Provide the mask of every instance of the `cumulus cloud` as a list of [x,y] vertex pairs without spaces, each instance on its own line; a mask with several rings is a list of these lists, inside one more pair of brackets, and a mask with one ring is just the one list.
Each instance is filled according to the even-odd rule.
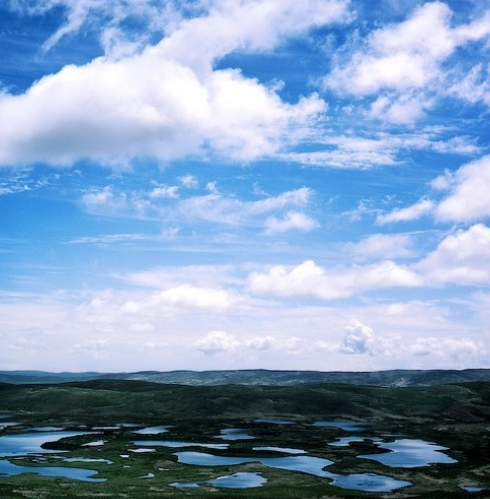
[[345,328],[346,333],[339,347],[339,352],[346,354],[362,354],[366,353],[373,354],[375,353],[375,335],[373,329],[366,325],[358,321],[354,321],[353,323]]
[[153,294],[150,299],[140,302],[132,300],[125,303],[123,307],[123,312],[134,314],[150,309],[156,309],[162,307],[170,307],[180,309],[199,309],[218,312],[223,312],[238,303],[239,299],[232,292],[223,289],[206,287],[200,287],[188,284],[181,284],[181,285],[163,290]]
[[377,215],[376,222],[379,225],[383,225],[396,222],[406,222],[416,220],[432,212],[436,204],[430,199],[423,199],[406,208],[396,209],[391,212]]
[[204,353],[210,355],[221,352],[230,352],[235,350],[240,345],[233,335],[223,331],[212,331],[203,338],[195,341],[195,347]]
[[[371,33],[367,39],[363,50],[354,52],[346,65],[337,64],[325,80],[326,86],[340,93],[352,94],[359,97],[377,95],[376,101],[371,104],[370,116],[395,123],[411,124],[423,115],[424,111],[434,106],[433,100],[438,92],[444,93],[439,88],[450,76],[451,71],[445,68],[444,64],[457,49],[473,42],[487,38],[490,33],[490,12],[486,12],[480,17],[467,24],[452,26],[453,11],[443,2],[429,2],[417,8],[409,18],[399,23],[383,27]],[[464,98],[466,94],[452,90],[452,94]]]
[[432,184],[436,187],[449,191],[447,196],[439,203],[435,211],[436,219],[441,221],[462,222],[471,222],[490,217],[490,155],[487,155],[477,160],[462,166],[456,171],[437,178]]
[[317,265],[313,260],[308,260],[297,266],[289,269],[283,266],[274,266],[267,273],[252,272],[248,278],[248,286],[253,293],[268,294],[279,296],[301,296],[314,297],[324,300],[346,298],[362,291],[394,287],[412,287],[422,285],[422,280],[418,275],[407,267],[399,265],[391,261],[384,261],[372,265],[337,268],[327,270]]
[[443,239],[434,251],[416,265],[417,269],[425,273],[429,281],[437,284],[452,283],[462,285],[488,285],[490,281],[490,228],[482,224],[476,224],[465,230],[461,229]]
[[345,247],[352,252],[358,258],[364,260],[378,258],[391,259],[409,257],[414,255],[414,239],[412,235],[406,234],[374,234],[363,239],[359,242],[355,244],[349,244]]
[[232,51],[254,52],[273,49],[283,40],[306,32],[313,27],[343,21],[348,5],[340,0],[308,0],[304,2],[263,0],[255,2],[245,0],[240,2],[220,2],[205,16],[184,20],[156,46],[149,46],[140,52],[117,59],[102,56],[83,66],[66,66],[56,74],[46,76],[34,84],[26,93],[20,95],[0,94],[0,121],[10,124],[0,130],[0,164],[26,164],[40,161],[62,165],[87,157],[103,162],[116,162],[139,156],[154,156],[163,161],[196,155],[213,154],[244,162],[278,153],[287,143],[294,144],[325,109],[325,104],[315,93],[292,104],[282,100],[273,88],[269,88],[233,69],[213,70],[215,62]]
[[265,230],[266,234],[283,233],[292,230],[296,230],[304,232],[309,232],[319,227],[319,223],[301,212],[289,211],[281,218],[271,217],[266,219],[265,224]]

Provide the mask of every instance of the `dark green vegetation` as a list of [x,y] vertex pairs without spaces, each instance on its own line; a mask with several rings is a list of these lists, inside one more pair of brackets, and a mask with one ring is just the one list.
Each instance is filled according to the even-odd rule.
[[105,374],[93,372],[77,373],[53,373],[38,371],[0,371],[0,382],[19,384],[34,383],[63,383],[73,381],[85,381],[99,379],[112,379],[146,381],[157,383],[193,385],[220,385],[231,384],[291,386],[289,385],[324,383],[336,383],[379,386],[426,386],[477,381],[490,381],[490,369],[467,369],[462,371],[452,370],[398,370],[374,372],[339,372],[293,371],[246,370],[216,371],[175,371],[167,372],[147,371],[132,373],[115,373]]
[[[58,384],[0,385],[0,413],[8,413],[22,426],[6,427],[0,435],[21,433],[36,425],[57,425],[76,430],[81,425],[95,426],[128,423],[147,425],[175,425],[167,435],[133,435],[129,429],[107,430],[96,436],[78,436],[58,442],[50,447],[69,451],[66,456],[110,459],[113,463],[64,463],[47,455],[43,465],[83,467],[100,471],[98,476],[109,479],[104,483],[89,483],[28,475],[0,479],[0,497],[53,499],[77,497],[176,498],[343,498],[351,497],[440,498],[488,497],[488,492],[466,493],[459,486],[477,485],[490,489],[490,382],[478,382],[422,387],[385,387],[327,384],[284,386],[248,386],[227,384],[223,386],[189,386],[158,384],[141,381],[98,379],[92,381]],[[257,463],[215,468],[178,464],[174,453],[179,450],[159,446],[154,453],[131,453],[132,441],[161,439],[219,443],[224,441],[215,438],[223,428],[245,428],[258,438],[254,440],[230,442],[230,449],[213,451],[191,447],[185,450],[209,452],[219,455],[250,456],[252,446],[273,446],[306,449],[309,455],[329,459],[335,463],[327,469],[335,473],[376,473],[412,482],[413,486],[388,493],[369,493],[345,490],[331,486],[326,479],[290,471],[267,468]],[[449,447],[447,454],[457,460],[456,464],[441,464],[417,468],[389,468],[374,461],[356,458],[360,455],[381,452],[370,439],[341,448],[329,446],[328,442],[350,434],[335,428],[310,426],[311,421],[331,419],[366,422],[368,427],[355,435],[370,437],[393,435],[425,440]],[[196,482],[234,473],[240,471],[257,471],[269,480],[265,487],[243,490],[222,490],[209,487],[198,489],[176,489],[169,485],[174,482]],[[278,418],[295,421],[290,425],[260,424],[254,421],[260,418]],[[107,442],[101,447],[88,447],[83,444],[98,439]],[[13,462],[20,465],[36,465],[30,457]],[[149,479],[139,478],[152,472],[156,477]]]

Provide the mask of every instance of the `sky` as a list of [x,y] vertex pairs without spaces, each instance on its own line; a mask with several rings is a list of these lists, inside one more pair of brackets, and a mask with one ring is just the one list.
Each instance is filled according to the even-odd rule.
[[339,371],[490,368],[490,0],[405,1],[401,0],[4,0],[0,6],[0,370],[98,371],[264,369]]

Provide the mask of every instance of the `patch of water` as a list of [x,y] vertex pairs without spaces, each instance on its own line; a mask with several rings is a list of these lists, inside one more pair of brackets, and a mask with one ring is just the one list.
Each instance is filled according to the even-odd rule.
[[150,472],[146,475],[139,477],[141,479],[151,479],[155,478],[155,474]]
[[44,467],[22,466],[15,465],[7,460],[0,460],[0,476],[11,476],[29,473],[44,476],[61,477],[76,480],[91,482],[105,482],[106,479],[91,478],[98,474],[98,472],[94,470],[76,468],[60,467]]
[[151,441],[133,441],[132,444],[139,446],[146,446],[153,447],[162,446],[172,448],[197,447],[210,448],[208,449],[226,450],[229,446],[229,444],[198,443],[181,441],[167,441],[153,440]]
[[83,444],[82,446],[93,447],[102,446],[107,442],[104,440],[99,440],[95,441]]
[[309,456],[292,456],[273,458],[265,458],[261,457],[253,458],[246,457],[216,456],[205,453],[184,451],[176,453],[178,462],[185,464],[205,466],[230,466],[254,462],[258,462],[268,467],[305,473],[325,478],[332,480],[334,485],[340,488],[352,490],[371,491],[382,491],[387,492],[411,485],[411,483],[376,474],[356,474],[344,476],[325,471],[324,468],[334,463],[330,460]]
[[306,452],[305,450],[299,449],[289,448],[279,447],[269,446],[265,446],[263,447],[252,447],[254,448],[251,450],[257,451],[268,451],[285,453],[290,454],[305,454]]
[[45,427],[35,427],[31,429],[31,431],[40,432],[51,432],[64,431],[67,429],[63,427],[47,426],[43,426]]
[[0,437],[0,457],[23,456],[21,455],[32,454],[57,453],[61,451],[57,450],[42,449],[42,445],[50,442],[56,442],[64,438],[90,434],[90,432],[76,431],[64,431],[60,432],[41,432],[27,433],[11,435],[7,435]]
[[346,447],[350,445],[350,443],[355,442],[363,442],[367,440],[374,440],[374,439],[359,437],[354,437],[350,436],[348,437],[343,437],[339,438],[334,441],[328,443],[328,445],[338,447]]
[[154,427],[148,427],[138,430],[133,431],[133,433],[143,435],[155,435],[164,433],[168,433],[169,431],[170,426],[156,426]]
[[391,451],[387,453],[362,455],[357,457],[361,458],[374,460],[391,467],[397,467],[408,468],[428,466],[431,464],[452,464],[457,462],[456,460],[439,451],[448,450],[448,448],[421,440],[413,439],[400,439],[392,442],[377,443],[378,447]]
[[127,449],[131,452],[136,453],[151,453],[156,452],[156,449],[150,448],[139,448],[135,449]]
[[466,491],[471,493],[475,493],[480,492],[486,490],[486,489],[482,487],[472,486],[461,486],[460,488]]
[[253,422],[257,423],[266,424],[286,425],[296,424],[295,423],[295,422],[290,420],[280,419],[257,419]]
[[221,430],[221,434],[214,438],[219,438],[225,440],[233,441],[242,440],[248,440],[257,438],[247,432],[249,431],[245,429],[228,428],[230,429],[225,429]]
[[267,481],[260,473],[242,472],[220,477],[206,481],[200,482],[195,482],[173,483],[169,485],[178,488],[198,488],[202,486],[209,485],[217,488],[234,489],[244,489],[260,487],[264,485]]
[[367,425],[363,423],[354,422],[348,421],[318,421],[314,423],[313,422],[313,426],[320,427],[331,427],[340,429],[346,431],[353,432],[357,432],[365,430]]
[[90,463],[94,462],[100,463],[113,464],[113,461],[107,459],[87,458],[80,458],[76,457],[70,458],[59,457],[65,462],[70,463],[77,462]]

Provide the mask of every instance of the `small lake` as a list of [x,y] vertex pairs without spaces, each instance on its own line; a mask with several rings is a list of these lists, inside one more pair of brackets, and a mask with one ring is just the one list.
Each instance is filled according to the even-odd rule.
[[133,433],[143,435],[155,435],[159,434],[168,433],[169,431],[170,426],[157,426],[153,427],[148,427],[133,431]]
[[408,468],[428,466],[432,464],[452,464],[457,462],[456,460],[439,451],[448,450],[448,448],[418,439],[400,439],[393,442],[375,442],[379,447],[391,451],[387,453],[362,455],[357,457],[361,458],[374,460],[391,467],[397,467]]
[[218,456],[205,453],[183,451],[175,454],[179,463],[203,466],[230,466],[254,462],[258,462],[268,467],[273,468],[305,473],[325,478],[330,479],[335,486],[345,489],[353,490],[383,492],[387,492],[411,485],[411,483],[406,481],[396,480],[390,477],[367,473],[369,474],[339,475],[325,471],[324,468],[332,464],[331,460],[310,456],[292,456],[272,458],[256,457],[258,458],[246,457]]
[[351,443],[369,441],[379,441],[379,439],[377,438],[361,437],[352,436],[348,436],[350,437],[343,437],[339,438],[334,441],[328,443],[328,445],[336,447],[346,447],[350,445]]
[[230,428],[221,430],[220,435],[216,437],[225,440],[233,441],[242,440],[248,440],[257,438],[249,434],[248,430],[244,429]]
[[292,448],[277,447],[271,446],[265,446],[261,447],[253,447],[253,449],[251,450],[258,451],[273,452],[277,452],[289,454],[305,454],[306,452],[305,450]]
[[232,475],[228,475],[201,482],[194,482],[172,483],[171,486],[178,488],[198,488],[202,486],[210,486],[218,488],[233,489],[244,489],[260,487],[267,483],[267,479],[263,477],[260,473],[244,472],[240,472]]
[[143,447],[156,447],[161,446],[171,448],[198,447],[221,450],[226,450],[229,446],[229,444],[202,443],[182,441],[153,440],[133,441],[132,444]]
[[364,431],[367,427],[367,425],[362,423],[346,421],[318,421],[314,423],[313,422],[313,426],[320,427],[328,427],[337,428],[345,431],[354,432]]
[[14,464],[7,460],[0,460],[0,476],[6,476],[8,477],[27,473],[45,476],[58,477],[90,482],[103,482],[107,479],[93,478],[93,476],[98,474],[98,472],[94,470],[76,468],[60,467],[45,467],[21,466]]
[[61,452],[58,450],[43,449],[41,446],[49,442],[56,442],[62,439],[77,436],[91,434],[91,432],[75,431],[61,431],[59,432],[39,432],[10,435],[5,435],[0,437],[0,457],[22,456],[28,454],[55,453]]
[[290,425],[295,424],[295,422],[290,420],[282,419],[257,419],[253,422],[258,423],[264,424],[285,425]]

